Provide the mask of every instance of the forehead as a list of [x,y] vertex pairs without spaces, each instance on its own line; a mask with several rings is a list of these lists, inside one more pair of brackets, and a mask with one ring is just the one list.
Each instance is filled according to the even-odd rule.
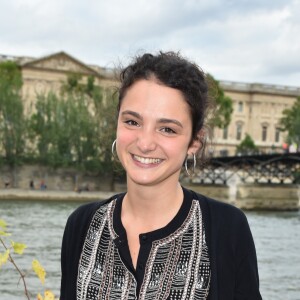
[[154,111],[158,114],[161,114],[166,117],[169,115],[177,116],[181,118],[191,118],[189,106],[183,95],[181,91],[173,88],[168,87],[154,80],[139,80],[132,85],[127,91],[122,101],[121,105],[120,110],[123,111],[127,109],[136,109],[141,114],[146,114],[150,113]]

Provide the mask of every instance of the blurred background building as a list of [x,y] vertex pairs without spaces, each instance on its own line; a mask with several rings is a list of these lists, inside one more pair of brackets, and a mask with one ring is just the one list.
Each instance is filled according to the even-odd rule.
[[[220,81],[220,85],[226,95],[232,99],[234,109],[230,124],[227,128],[223,129],[215,128],[213,139],[214,143],[213,156],[231,156],[236,154],[236,148],[248,133],[255,143],[261,153],[266,153],[283,152],[285,144],[285,133],[281,131],[279,123],[283,110],[292,106],[298,96],[300,96],[300,87],[295,87],[254,83],[245,83],[225,81]],[[58,92],[62,83],[65,82],[70,74],[80,74],[85,82],[89,76],[95,77],[95,84],[105,87],[114,86],[118,84],[115,74],[116,70],[104,68],[99,66],[86,64],[64,52],[59,52],[41,58],[25,57],[17,57],[4,55],[0,55],[0,61],[13,60],[19,64],[22,74],[23,82],[22,95],[25,102],[25,111],[31,110],[37,94],[44,93],[51,91]]]
[[214,139],[216,144],[215,151],[222,155],[234,155],[236,147],[242,141],[246,134],[250,135],[259,149],[263,153],[282,152],[285,145],[285,133],[280,130],[280,120],[283,110],[291,107],[300,95],[300,88],[287,86],[261,84],[257,83],[245,83],[221,81],[220,84],[224,91],[232,100],[234,109],[231,121],[229,126],[223,130],[219,129],[215,129]]

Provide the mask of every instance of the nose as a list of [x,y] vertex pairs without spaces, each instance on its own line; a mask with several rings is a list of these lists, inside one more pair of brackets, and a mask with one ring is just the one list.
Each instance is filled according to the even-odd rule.
[[141,130],[137,140],[137,146],[142,153],[148,153],[155,150],[157,145],[156,142],[155,137],[155,133],[153,133],[147,130]]

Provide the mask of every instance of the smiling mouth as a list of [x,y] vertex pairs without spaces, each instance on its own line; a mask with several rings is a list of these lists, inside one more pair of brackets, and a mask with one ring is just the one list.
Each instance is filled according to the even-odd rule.
[[141,163],[146,164],[158,164],[163,161],[161,160],[163,159],[153,158],[147,158],[135,155],[133,155],[133,159]]

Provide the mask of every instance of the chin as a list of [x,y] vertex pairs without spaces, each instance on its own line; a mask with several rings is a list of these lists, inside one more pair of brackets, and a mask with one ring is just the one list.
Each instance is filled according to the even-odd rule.
[[143,172],[139,172],[132,174],[127,174],[128,181],[141,186],[154,186],[163,183],[167,183],[174,180],[177,182],[179,181],[179,177],[180,171],[176,170],[176,172],[173,172],[167,175],[168,174],[156,174],[156,175],[151,172],[151,174],[140,174]]
[[144,186],[152,186],[156,184],[158,182],[157,179],[147,177],[135,176],[128,176],[128,181],[133,183],[137,185]]

